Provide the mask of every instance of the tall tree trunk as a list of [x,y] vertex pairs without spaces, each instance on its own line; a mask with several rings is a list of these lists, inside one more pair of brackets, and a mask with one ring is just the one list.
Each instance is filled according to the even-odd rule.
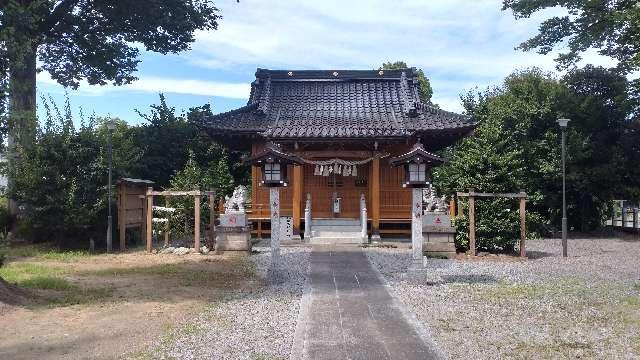
[[8,150],[9,171],[8,182],[10,198],[10,210],[13,215],[16,211],[14,182],[13,176],[22,161],[22,151],[31,146],[35,136],[36,121],[36,46],[26,44],[16,49],[9,49],[10,64],[9,73],[9,121]]

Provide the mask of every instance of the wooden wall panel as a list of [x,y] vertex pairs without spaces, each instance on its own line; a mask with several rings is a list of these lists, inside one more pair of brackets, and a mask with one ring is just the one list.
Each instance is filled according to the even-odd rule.
[[[260,186],[260,181],[262,178],[261,168],[257,167],[253,167],[252,172],[252,213],[248,218],[256,218],[260,217],[265,218],[269,218],[269,188],[267,187]],[[292,202],[293,191],[292,186],[280,187],[280,210],[282,216],[292,216],[293,209]],[[293,170],[289,165],[288,172],[290,175]]]
[[[302,208],[304,208],[304,202],[307,193],[310,193],[312,198],[312,218],[328,218],[332,217],[332,195],[334,190],[331,183],[333,176],[320,176],[314,175],[315,166],[310,164],[305,164],[303,171],[303,201]],[[358,167],[358,177],[336,175],[337,183],[341,185],[336,187],[336,192],[341,199],[341,213],[338,217],[347,218],[359,218],[359,203],[360,193],[368,191],[366,187],[356,187],[356,179],[362,179],[366,181],[368,170],[368,165],[362,165]]]
[[401,167],[392,167],[387,160],[381,161],[381,183],[380,206],[380,219],[410,219],[411,193],[411,189],[402,187],[402,183],[404,179],[404,169]]

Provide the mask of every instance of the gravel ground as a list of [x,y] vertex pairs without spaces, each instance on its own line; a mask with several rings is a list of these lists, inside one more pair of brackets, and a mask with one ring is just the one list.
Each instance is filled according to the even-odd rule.
[[260,253],[251,256],[250,260],[255,267],[258,280],[256,287],[249,292],[230,294],[222,301],[211,305],[210,309],[180,328],[172,331],[159,342],[157,354],[164,358],[191,359],[288,359],[290,353],[294,335],[300,302],[309,271],[309,248],[281,248],[283,268],[282,278],[287,280],[277,284],[269,280],[270,253],[268,248],[254,247]]
[[640,242],[611,239],[569,239],[568,259],[560,257],[560,240],[537,240],[528,242],[529,261],[487,257],[477,260],[451,260],[431,259],[427,260],[427,271],[438,274],[441,280],[438,284],[431,286],[406,274],[411,261],[409,249],[367,248],[365,252],[373,266],[381,272],[394,293],[433,333],[438,346],[453,359],[471,358],[480,359],[518,358],[529,359],[593,358],[604,359],[640,359]]

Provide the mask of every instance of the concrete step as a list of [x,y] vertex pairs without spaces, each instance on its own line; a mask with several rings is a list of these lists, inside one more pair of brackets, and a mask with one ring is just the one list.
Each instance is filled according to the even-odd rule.
[[363,239],[359,236],[355,237],[315,237],[310,240],[309,244],[360,244],[364,243]]
[[350,231],[323,230],[319,230],[315,229],[311,231],[314,233],[316,237],[356,237],[360,236],[360,230],[358,229]]
[[360,222],[359,219],[349,219],[338,218],[334,219],[313,219],[312,222],[312,226],[359,226]]
[[312,231],[319,231],[338,232],[358,232],[362,229],[361,228],[358,224],[358,226],[348,225],[350,226],[344,225],[346,226],[313,226],[311,227]]

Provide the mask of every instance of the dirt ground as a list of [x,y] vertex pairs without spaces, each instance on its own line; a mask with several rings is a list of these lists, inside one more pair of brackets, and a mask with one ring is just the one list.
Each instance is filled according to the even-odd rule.
[[[217,301],[223,301],[225,295],[255,285],[252,266],[246,258],[215,255],[147,255],[139,251],[125,254],[82,256],[66,258],[31,256],[14,259],[4,270],[28,287],[26,300],[22,299],[16,304],[0,303],[0,359],[93,359],[144,358],[151,343]],[[46,275],[38,278],[34,274],[45,271]]]

